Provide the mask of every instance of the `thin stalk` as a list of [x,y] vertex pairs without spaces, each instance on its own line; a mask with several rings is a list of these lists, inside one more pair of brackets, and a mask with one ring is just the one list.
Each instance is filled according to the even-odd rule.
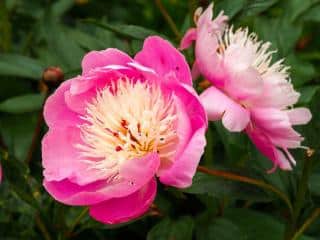
[[170,28],[175,35],[178,40],[182,39],[181,38],[181,35],[175,23],[172,19],[171,17],[163,5],[161,0],[155,0],[155,3],[158,8],[166,21],[168,24]]
[[295,197],[295,201],[293,205],[293,210],[294,208],[292,221],[288,224],[287,229],[285,235],[285,239],[292,239],[292,237],[295,233],[295,230],[298,226],[298,222],[305,200],[305,196],[308,189],[308,183],[309,177],[311,173],[312,167],[312,158],[309,157],[311,156],[306,156],[306,157],[303,168],[301,179],[299,180],[297,193]]
[[198,166],[197,171],[202,172],[210,175],[219,177],[227,179],[234,181],[242,182],[257,186],[264,189],[272,192],[276,194],[287,206],[290,212],[291,216],[293,216],[293,207],[289,199],[285,194],[275,187],[263,181],[232,173],[220,170],[213,169],[209,169],[202,166]]
[[303,224],[294,235],[292,238],[292,240],[297,240],[311,224],[320,216],[320,208],[317,208],[311,215]]
[[45,240],[51,240],[50,234],[49,234],[48,230],[47,230],[45,225],[42,221],[39,215],[36,215],[35,217],[35,221],[37,226],[41,232]]
[[85,215],[87,214],[88,210],[87,206],[86,208],[83,209],[75,220],[72,224],[67,234],[69,236],[71,235],[75,228],[80,222]]

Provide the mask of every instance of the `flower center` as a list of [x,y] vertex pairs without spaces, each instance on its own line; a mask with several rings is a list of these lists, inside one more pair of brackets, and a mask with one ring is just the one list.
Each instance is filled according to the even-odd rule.
[[178,142],[178,137],[176,133],[177,123],[176,109],[173,95],[164,96],[159,86],[139,81],[135,82],[129,79],[119,79],[108,87],[98,92],[96,98],[92,102],[87,104],[86,115],[82,118],[87,122],[80,127],[84,144],[78,144],[77,146],[81,151],[83,159],[91,168],[101,170],[102,176],[113,176],[118,173],[119,167],[123,162],[134,158],[138,158],[152,152],[158,153],[161,161],[172,161],[176,151],[176,146]]

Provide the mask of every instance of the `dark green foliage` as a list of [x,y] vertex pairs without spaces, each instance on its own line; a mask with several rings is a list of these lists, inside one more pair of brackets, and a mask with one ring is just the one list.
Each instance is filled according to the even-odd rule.
[[[152,0],[135,0],[0,0],[0,162],[3,168],[3,181],[0,186],[0,240],[27,239],[94,239],[205,240],[280,240],[292,225],[295,232],[320,205],[320,185],[319,140],[320,124],[319,105],[320,71],[320,0],[216,0],[216,15],[221,9],[230,16],[230,21],[236,27],[247,27],[259,35],[260,39],[272,42],[272,49],[277,49],[275,60],[283,58],[291,68],[292,84],[302,93],[298,105],[310,107],[314,117],[310,124],[298,129],[306,139],[304,144],[315,149],[310,176],[307,180],[307,189],[298,219],[291,220],[289,207],[276,193],[255,185],[197,173],[192,186],[182,190],[160,186],[155,203],[157,207],[137,221],[115,226],[106,226],[91,219],[82,207],[68,207],[54,201],[42,188],[42,173],[40,139],[32,143],[44,98],[38,87],[43,70],[49,66],[59,66],[64,71],[66,79],[81,73],[81,60],[85,52],[113,47],[121,49],[133,55],[140,49],[144,38],[155,34],[163,36],[177,46],[179,41]],[[277,171],[272,174],[266,173],[273,165],[257,151],[244,134],[230,134],[218,122],[209,125],[207,149],[200,164],[209,168],[219,169],[262,181],[281,191],[291,202],[295,202],[305,159],[303,149],[292,152],[299,163],[292,172]],[[183,0],[162,0],[163,4],[174,21],[181,35],[193,25],[192,16],[196,6],[205,6],[211,1]],[[320,219],[316,219],[299,240],[320,240]],[[184,51],[187,58],[192,64],[192,51]],[[40,138],[47,130],[43,124],[40,129]],[[31,145],[35,145],[30,160],[29,156]]]

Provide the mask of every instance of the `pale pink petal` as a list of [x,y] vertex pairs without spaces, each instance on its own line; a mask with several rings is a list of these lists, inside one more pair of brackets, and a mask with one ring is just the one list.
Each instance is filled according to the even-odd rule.
[[231,72],[229,76],[230,80],[225,84],[224,90],[231,96],[238,101],[245,101],[249,99],[253,98],[262,94],[263,86],[263,82],[259,72],[254,68],[250,67],[245,70],[237,72]]
[[189,48],[193,41],[195,41],[197,36],[196,28],[190,28],[183,37],[180,43],[180,47],[178,47],[182,50],[187,49],[185,48]]
[[219,40],[226,25],[227,17],[223,15],[222,11],[216,19],[212,20],[213,12],[213,4],[210,4],[200,17],[197,23],[197,38],[195,46],[195,54],[199,69],[206,79],[210,81],[219,87],[223,86],[226,79],[226,73],[221,58],[217,54],[217,50],[219,46]]
[[73,80],[71,79],[62,83],[58,89],[50,96],[48,98],[44,106],[44,117],[45,121],[50,128],[62,128],[67,126],[71,126],[75,124],[80,123],[80,119],[77,113],[74,112],[70,110],[66,104],[64,97],[65,92],[68,91]]
[[204,91],[200,96],[200,99],[207,113],[209,120],[214,121],[218,120],[222,118],[223,125],[230,131],[237,132],[242,131],[248,124],[250,120],[250,112],[234,101],[227,96],[216,88],[212,86]]
[[99,221],[108,224],[117,224],[129,221],[139,217],[143,215],[147,211],[154,200],[156,193],[156,182],[154,178],[152,180],[140,189],[130,195],[120,198],[114,198],[104,202],[94,205],[90,206],[90,216]]
[[306,124],[311,120],[312,116],[312,115],[309,109],[307,108],[295,108],[293,109],[287,110],[286,113],[287,113],[291,124],[294,125],[301,125]]
[[138,190],[153,178],[159,166],[159,159],[158,155],[154,153],[150,153],[143,158],[127,160],[122,166],[120,170],[120,174],[118,178],[110,180],[107,179],[98,181],[82,186],[66,179],[61,181],[50,181],[44,180],[44,186],[49,193],[57,200],[68,205],[86,205],[95,204],[113,198],[118,198],[127,196]]
[[143,49],[139,52],[137,54],[134,59],[141,64],[150,68],[154,69],[160,76],[164,76],[171,72],[175,73],[180,82],[190,85],[192,85],[191,73],[188,65],[183,55],[167,41],[161,38],[156,36],[152,36],[147,38],[144,42]]
[[84,75],[86,74],[92,69],[109,65],[126,65],[127,63],[132,61],[132,60],[128,55],[117,49],[111,48],[101,51],[92,51],[85,55],[82,61],[82,70],[83,70],[82,74]]
[[192,66],[191,75],[192,73],[192,79],[195,80],[202,74],[200,73],[197,61],[196,60]]
[[260,128],[269,138],[274,145],[284,148],[294,148],[298,147],[303,139],[300,134],[295,131],[292,127],[292,125],[286,112],[278,109],[272,108],[262,108],[256,109],[251,109],[251,118],[252,122]]

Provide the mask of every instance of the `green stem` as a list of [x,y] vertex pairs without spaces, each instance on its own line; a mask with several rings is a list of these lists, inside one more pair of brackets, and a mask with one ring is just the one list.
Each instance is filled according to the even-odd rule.
[[298,240],[298,239],[311,224],[320,216],[320,208],[317,208],[312,214],[304,223],[298,230],[294,235],[292,238],[292,240]]
[[215,176],[220,177],[234,181],[242,182],[254,185],[264,189],[272,192],[276,194],[279,198],[283,200],[287,206],[290,212],[291,216],[293,215],[293,207],[289,199],[285,194],[275,187],[263,181],[251,178],[220,170],[212,169],[208,169],[202,166],[198,166],[197,170],[204,173]]
[[155,0],[155,3],[158,8],[163,16],[164,18],[167,22],[172,31],[175,35],[178,40],[182,39],[181,38],[181,35],[175,23],[172,19],[171,17],[163,5],[161,0]]
[[51,240],[51,238],[49,233],[45,225],[42,221],[40,217],[41,216],[37,214],[35,217],[35,221],[37,226],[41,232],[45,240]]
[[301,214],[301,211],[303,207],[305,200],[305,196],[308,189],[308,183],[309,177],[311,173],[312,167],[312,158],[311,158],[307,156],[304,163],[302,174],[301,178],[298,184],[298,188],[297,192],[293,206],[294,211],[293,212],[293,216],[292,220],[287,227],[287,229],[285,239],[292,239],[295,233],[295,229],[297,229],[298,221]]
[[67,234],[69,236],[70,236],[75,228],[80,222],[85,215],[87,214],[88,210],[87,206],[86,208],[84,208],[75,220],[71,226]]

